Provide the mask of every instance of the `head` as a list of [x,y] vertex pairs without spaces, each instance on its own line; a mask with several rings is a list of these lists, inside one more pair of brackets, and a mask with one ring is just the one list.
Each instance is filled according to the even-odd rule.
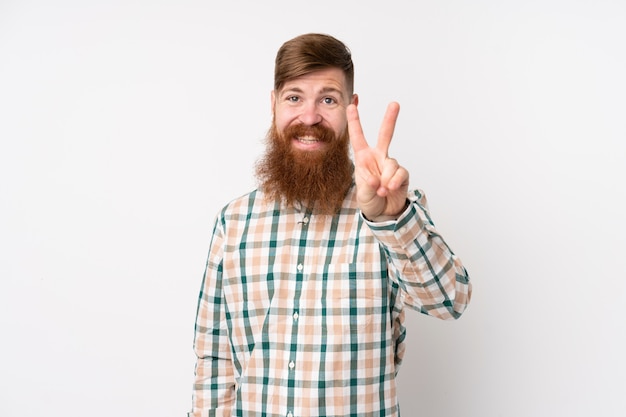
[[271,94],[271,104],[273,115],[272,125],[267,137],[267,152],[257,165],[257,174],[261,187],[270,197],[282,200],[288,204],[299,202],[320,213],[332,214],[338,211],[345,196],[352,183],[353,166],[350,158],[346,108],[351,103],[358,104],[358,98],[353,92],[354,70],[350,51],[342,42],[330,36],[321,34],[305,34],[283,43],[276,56],[274,88]]

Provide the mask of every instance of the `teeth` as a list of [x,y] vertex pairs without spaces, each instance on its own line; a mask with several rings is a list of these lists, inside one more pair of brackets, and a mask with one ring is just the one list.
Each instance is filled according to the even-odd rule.
[[314,143],[320,141],[316,138],[312,137],[299,137],[298,140],[299,141],[303,143]]

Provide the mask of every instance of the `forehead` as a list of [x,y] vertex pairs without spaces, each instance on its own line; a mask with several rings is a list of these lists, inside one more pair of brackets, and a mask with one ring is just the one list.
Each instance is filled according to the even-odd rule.
[[318,92],[330,90],[335,90],[341,93],[347,93],[346,77],[343,71],[338,68],[328,68],[309,73],[286,81],[280,91],[292,91],[294,90],[306,92]]

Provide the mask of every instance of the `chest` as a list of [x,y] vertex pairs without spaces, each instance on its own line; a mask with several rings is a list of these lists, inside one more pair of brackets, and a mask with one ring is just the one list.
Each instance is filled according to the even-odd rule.
[[[247,334],[258,334],[267,323],[268,315],[279,321],[284,317],[284,323],[292,323],[295,311],[301,317],[301,321],[315,318],[314,323],[321,323],[321,318],[367,316],[370,311],[387,311],[390,293],[386,259],[380,246],[359,216],[318,219],[304,215],[283,216],[273,221],[250,221],[239,224],[236,230],[226,230],[223,261],[223,288],[233,329],[244,329]],[[351,323],[336,319],[345,326]]]

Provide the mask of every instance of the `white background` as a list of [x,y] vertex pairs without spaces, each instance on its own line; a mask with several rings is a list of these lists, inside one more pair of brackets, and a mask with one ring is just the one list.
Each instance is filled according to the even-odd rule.
[[254,187],[253,165],[263,150],[262,140],[269,125],[274,53],[284,41],[305,32],[327,32],[345,41],[352,50],[356,68],[356,85],[365,132],[373,142],[385,107],[393,99],[403,107],[390,153],[411,171],[412,186],[425,189],[436,224],[467,267],[474,282],[473,302],[459,322],[445,322],[408,312],[408,354],[400,372],[401,402],[404,416],[622,416],[626,413],[625,314],[626,73],[626,4],[622,1],[495,0],[383,1],[178,1],[118,0],[108,2],[0,0],[0,416],[182,416],[190,407],[194,360],[192,346],[194,313],[214,216],[224,203]]

